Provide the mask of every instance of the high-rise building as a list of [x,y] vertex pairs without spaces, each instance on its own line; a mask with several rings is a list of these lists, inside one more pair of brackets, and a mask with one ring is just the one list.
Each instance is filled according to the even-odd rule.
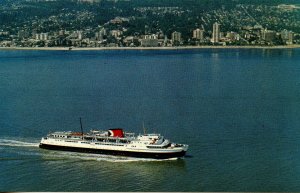
[[83,34],[82,31],[77,31],[79,41],[80,40],[84,39],[83,38]]
[[283,42],[287,44],[293,44],[294,34],[292,31],[287,31],[286,29],[282,31],[281,31],[280,35]]
[[261,31],[261,39],[265,41],[270,42],[274,41],[276,37],[276,32],[271,30],[270,30],[265,29]]
[[204,38],[204,30],[202,30],[198,28],[199,29],[193,30],[193,38],[197,40],[203,40]]
[[95,34],[95,36],[96,40],[101,41],[103,41],[105,35],[106,37],[107,33],[105,28],[101,28],[98,33],[97,31]]
[[176,32],[176,31],[172,33],[172,37],[171,37],[173,44],[180,44],[181,40],[181,33],[180,32]]
[[219,42],[220,34],[220,23],[219,25],[216,21],[213,25],[213,30],[211,42],[213,43],[217,43]]
[[123,33],[123,31],[117,30],[112,30],[111,29],[110,34],[116,38],[120,37]]
[[44,40],[48,40],[48,33],[42,33],[41,36],[42,36],[41,39]]
[[99,32],[100,34],[104,36],[107,35],[107,32],[105,28],[101,28]]
[[141,41],[141,46],[144,47],[154,47],[158,46],[158,36],[155,34],[151,34],[153,35],[145,35],[143,39]]
[[289,34],[287,44],[293,44],[294,34],[293,32],[289,32]]
[[75,39],[82,40],[83,38],[83,32],[78,30],[75,31],[74,30],[70,36],[71,39]]
[[36,40],[41,40],[45,41],[48,40],[48,33],[38,33],[40,34],[36,34],[35,37]]
[[168,44],[168,39],[166,34],[164,38],[163,46],[167,46]]

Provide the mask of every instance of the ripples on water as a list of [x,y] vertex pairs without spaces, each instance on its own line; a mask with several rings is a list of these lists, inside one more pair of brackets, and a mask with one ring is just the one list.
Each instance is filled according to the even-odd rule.
[[[148,51],[80,51],[76,52],[46,51],[1,51],[0,80],[0,161],[0,191],[168,191],[275,191],[300,191],[300,179],[300,101],[299,78],[300,49],[202,49],[198,50]],[[85,128],[105,128],[123,127],[139,134],[143,120],[150,131],[156,131],[176,142],[190,144],[188,155],[185,159],[159,161],[51,151],[37,148],[40,138],[50,131],[74,130],[79,127],[78,117],[83,117]]]

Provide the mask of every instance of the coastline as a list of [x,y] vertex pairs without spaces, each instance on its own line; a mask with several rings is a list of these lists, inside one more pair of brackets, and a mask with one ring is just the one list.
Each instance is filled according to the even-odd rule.
[[0,50],[39,50],[52,51],[50,50],[57,51],[76,51],[103,50],[178,50],[199,49],[289,49],[300,48],[300,44],[296,44],[298,45],[292,45],[282,46],[284,45],[278,46],[192,46],[172,47],[0,47]]

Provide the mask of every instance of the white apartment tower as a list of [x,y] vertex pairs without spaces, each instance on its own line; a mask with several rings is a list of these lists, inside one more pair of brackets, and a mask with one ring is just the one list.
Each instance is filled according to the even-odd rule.
[[193,30],[193,38],[197,40],[203,40],[204,39],[204,35],[202,34],[204,34],[204,30],[202,30],[198,28],[198,29]]
[[34,39],[39,40],[44,40],[44,41],[48,40],[48,33],[40,33],[35,35],[36,38]]
[[172,36],[172,39],[173,43],[176,42],[181,42],[181,33],[179,32],[175,32],[177,31],[173,32],[171,36]]
[[211,42],[213,43],[217,43],[219,42],[220,34],[220,23],[219,25],[216,21],[213,25],[213,30]]

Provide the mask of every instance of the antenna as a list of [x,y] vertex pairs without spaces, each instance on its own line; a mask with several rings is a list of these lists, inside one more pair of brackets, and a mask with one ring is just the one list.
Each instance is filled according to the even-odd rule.
[[82,137],[83,139],[83,129],[81,117],[80,118],[80,123],[81,129]]

